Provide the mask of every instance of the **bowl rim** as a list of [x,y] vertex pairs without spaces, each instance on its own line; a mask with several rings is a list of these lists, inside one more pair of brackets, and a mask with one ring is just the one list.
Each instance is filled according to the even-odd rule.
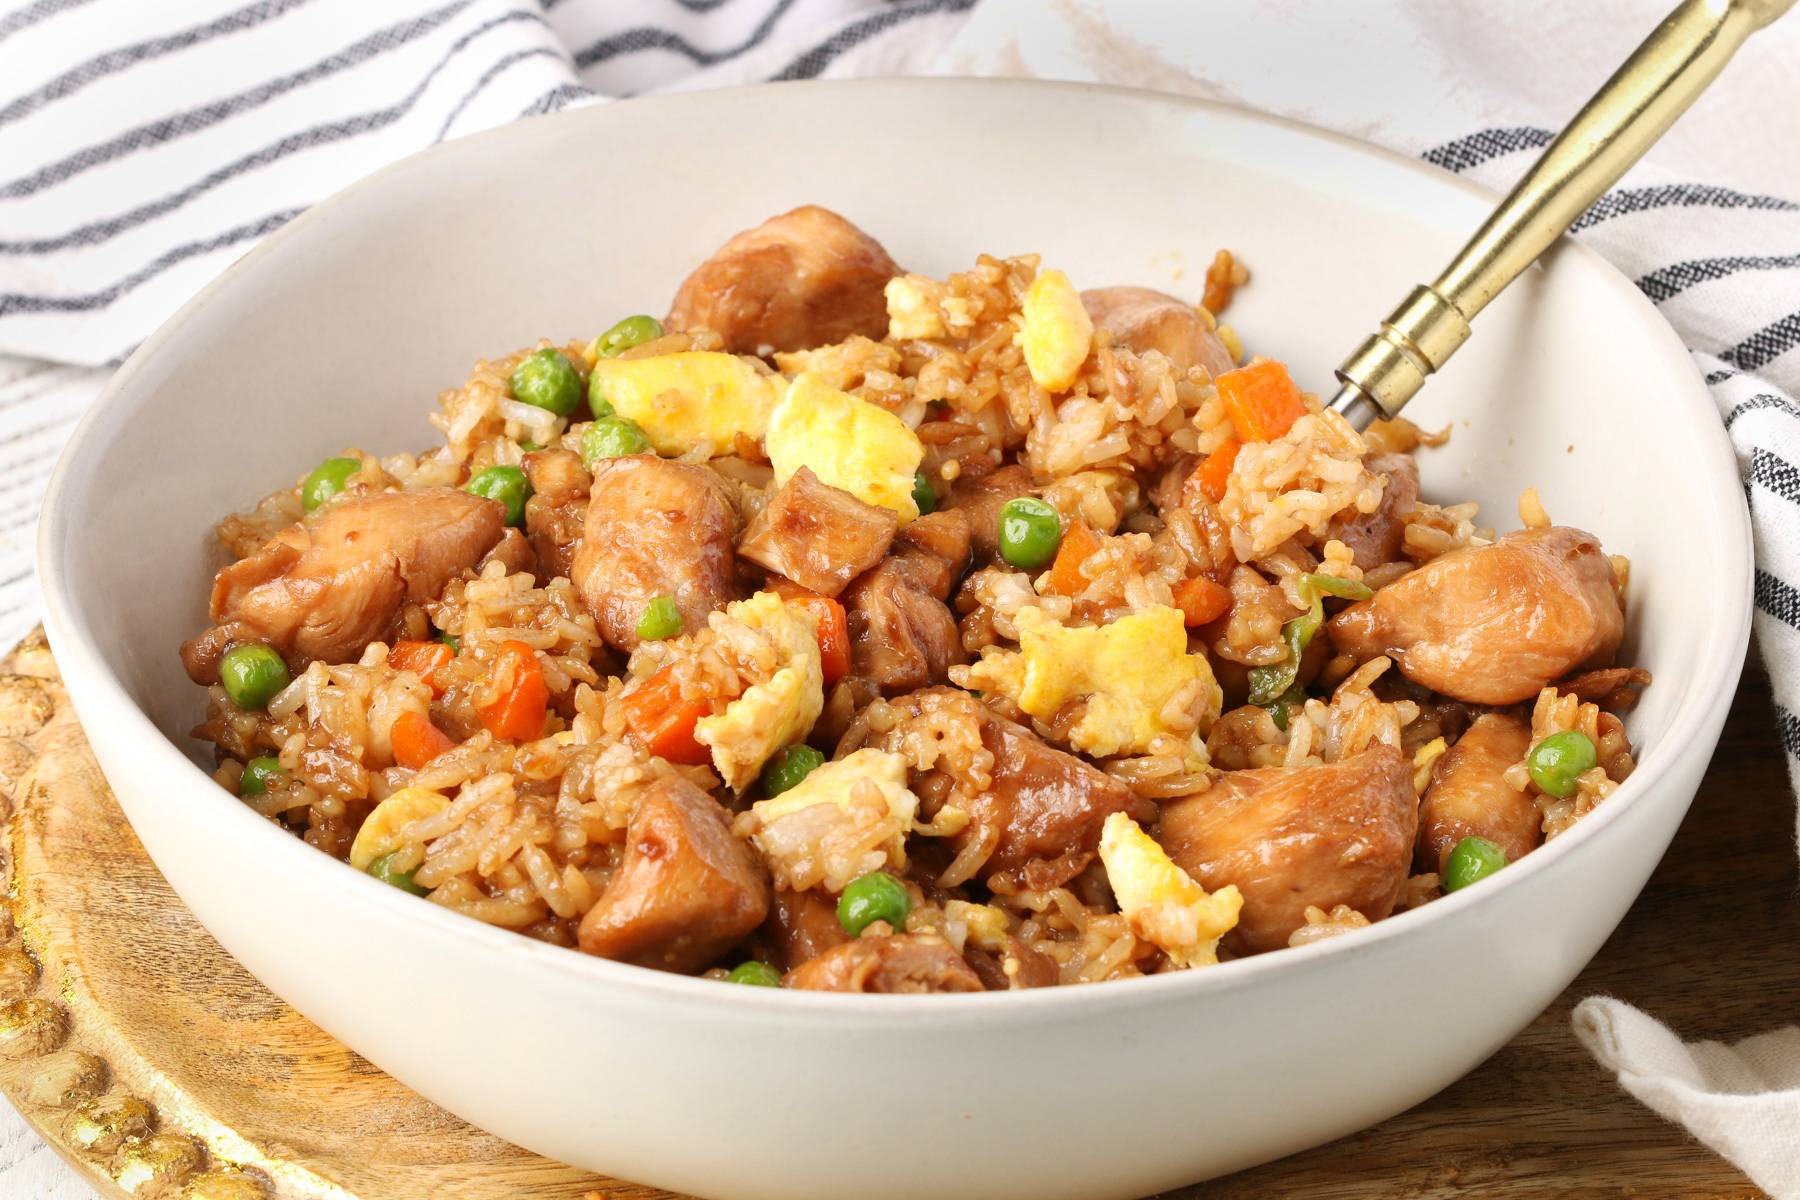
[[487,145],[550,125],[613,121],[622,105],[674,108],[753,103],[760,95],[797,89],[851,93],[908,90],[1090,94],[1275,129],[1402,169],[1418,187],[1441,189],[1492,206],[1498,194],[1413,157],[1300,121],[1212,100],[1115,85],[1027,79],[908,77],[761,84],[587,105],[490,129],[425,148],[363,177],[314,205],[254,247],[188,300],[131,354],[77,423],[59,457],[46,488],[36,552],[46,628],[63,678],[81,680],[70,689],[121,722],[119,737],[150,753],[148,769],[169,780],[171,793],[204,790],[251,852],[288,856],[289,868],[323,887],[363,887],[363,904],[385,905],[390,919],[412,922],[421,937],[457,940],[486,954],[514,956],[515,963],[637,993],[645,1002],[701,1007],[729,1004],[735,1013],[792,1015],[837,1023],[889,1018],[902,1007],[911,1021],[957,1022],[972,1019],[1065,1016],[1099,1006],[1112,1011],[1252,987],[1267,976],[1304,976],[1350,956],[1377,954],[1429,924],[1457,918],[1470,904],[1553,870],[1570,871],[1591,858],[1593,845],[1638,808],[1629,802],[1645,791],[1703,734],[1708,716],[1729,705],[1748,649],[1753,607],[1751,529],[1731,443],[1692,357],[1652,303],[1605,258],[1565,234],[1551,254],[1574,257],[1621,297],[1619,303],[1644,321],[1665,355],[1676,350],[1684,369],[1674,372],[1681,411],[1698,411],[1696,457],[1712,459],[1712,471],[1733,482],[1734,503],[1725,505],[1723,571],[1711,580],[1724,620],[1714,621],[1664,737],[1649,750],[1614,799],[1483,887],[1446,895],[1421,908],[1396,913],[1351,935],[1222,964],[1218,967],[1082,986],[961,994],[854,996],[784,989],[722,988],[713,980],[632,966],[541,942],[417,901],[289,835],[223,792],[133,700],[77,614],[61,560],[71,532],[65,510],[82,474],[75,469],[135,379],[191,318],[260,267],[261,259],[333,218],[340,205],[429,159],[482,154]]

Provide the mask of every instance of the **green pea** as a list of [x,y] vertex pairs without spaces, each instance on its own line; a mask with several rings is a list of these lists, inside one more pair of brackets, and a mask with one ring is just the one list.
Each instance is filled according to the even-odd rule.
[[654,597],[646,606],[636,627],[638,638],[647,641],[658,641],[674,637],[681,633],[683,628],[683,618],[675,599],[669,595]]
[[801,743],[785,747],[766,762],[761,773],[761,784],[765,796],[775,796],[793,788],[827,761],[822,753],[809,745]]
[[246,765],[239,784],[239,795],[244,798],[266,794],[270,780],[283,774],[278,758],[270,756],[260,756],[250,760]]
[[648,452],[651,447],[649,440],[636,424],[624,418],[607,417],[595,421],[584,431],[580,445],[580,454],[585,466],[591,471],[598,462],[604,459]]
[[729,972],[727,982],[754,986],[777,987],[781,986],[781,975],[774,967],[761,961],[751,960],[738,965]]
[[1570,730],[1549,735],[1537,743],[1528,754],[1527,763],[1531,778],[1545,794],[1560,798],[1570,797],[1577,789],[1579,777],[1598,763],[1597,748],[1588,736],[1578,731]]
[[467,492],[503,503],[505,510],[505,520],[508,525],[519,526],[523,524],[525,506],[533,490],[523,470],[515,466],[495,466],[484,469],[473,476],[465,487]]
[[936,511],[939,501],[929,479],[922,472],[915,474],[912,496],[921,516]]
[[263,643],[247,643],[232,647],[219,662],[219,674],[227,695],[238,708],[248,711],[265,709],[271,699],[290,684],[291,678],[286,664],[276,651]]
[[311,512],[342,491],[349,479],[362,469],[361,459],[346,457],[334,457],[326,460],[313,470],[302,484],[301,494],[304,511]]
[[393,861],[398,852],[394,852],[377,859],[370,863],[367,872],[376,879],[417,896],[426,895],[426,889],[415,884],[411,870],[403,872],[395,870]]
[[1001,556],[1013,566],[1030,570],[1045,566],[1055,557],[1062,535],[1061,519],[1055,509],[1039,498],[1026,496],[1007,501],[1000,510],[998,521],[998,543]]
[[620,320],[597,338],[592,346],[596,357],[611,358],[664,335],[664,328],[658,320],[648,315],[638,314]]
[[890,874],[875,872],[857,878],[847,885],[839,900],[837,914],[840,925],[853,937],[860,936],[864,929],[877,920],[885,921],[896,931],[901,930],[911,907],[911,898],[905,886]]
[[1442,880],[1446,892],[1454,892],[1494,873],[1507,865],[1507,858],[1501,847],[1486,838],[1471,836],[1459,841],[1446,860]]
[[444,632],[440,634],[440,640],[452,649],[453,655],[460,655],[461,650],[462,640],[459,636],[448,632]]
[[546,348],[536,351],[520,362],[510,377],[509,386],[514,398],[520,402],[566,417],[575,410],[581,400],[582,386],[577,370],[564,354],[558,350]]

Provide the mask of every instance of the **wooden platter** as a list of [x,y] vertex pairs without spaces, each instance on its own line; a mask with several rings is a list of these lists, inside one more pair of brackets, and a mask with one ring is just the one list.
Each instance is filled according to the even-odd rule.
[[[478,1131],[405,1089],[266,991],[199,927],[151,864],[105,786],[39,634],[0,664],[0,798],[9,830],[0,862],[10,904],[0,912],[0,1092],[107,1197],[162,1200],[673,1200],[668,1193],[569,1169]],[[1276,1163],[1170,1194],[1165,1200],[1239,1200],[1254,1197],[1756,1197],[1741,1173],[1633,1101],[1595,1067],[1568,1029],[1572,1003],[1598,991],[1619,996],[1671,1021],[1684,1036],[1733,1039],[1791,1019],[1800,1008],[1800,927],[1791,800],[1764,679],[1753,667],[1740,691],[1718,755],[1670,852],[1625,922],[1578,981],[1512,1043],[1469,1076],[1424,1104],[1372,1130]],[[251,864],[219,864],[255,886]],[[1406,985],[1429,1005],[1429,979]]]

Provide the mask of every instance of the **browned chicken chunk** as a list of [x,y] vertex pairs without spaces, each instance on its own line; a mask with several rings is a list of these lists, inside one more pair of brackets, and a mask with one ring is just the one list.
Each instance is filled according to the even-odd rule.
[[772,906],[762,932],[783,970],[792,970],[849,941],[850,937],[838,920],[834,902],[817,892],[780,889],[775,892]]
[[709,795],[684,779],[672,776],[653,785],[631,815],[624,858],[605,892],[584,917],[577,932],[580,949],[597,956],[670,971],[698,971],[762,923],[770,906],[770,884],[755,851],[731,833],[728,813]]
[[1139,822],[1153,820],[1155,807],[1137,798],[1124,784],[1075,756],[1048,745],[1033,732],[983,710],[982,742],[994,757],[991,787],[972,802],[970,825],[955,840],[959,848],[971,839],[991,839],[994,848],[979,871],[990,887],[1000,891],[1045,890],[1067,882],[1082,871],[1096,856],[1103,821],[1114,811],[1126,811]]
[[493,547],[479,560],[474,569],[479,574],[491,563],[499,563],[508,574],[537,571],[536,557],[526,537],[516,528],[508,526]]
[[[501,504],[450,487],[354,496],[339,500],[312,520],[285,528],[254,554],[221,570],[214,579],[209,614],[215,625],[232,627],[240,638],[266,641],[294,665],[317,659],[336,664],[357,658],[367,643],[387,635],[405,602],[435,599],[450,578],[474,566],[501,537],[505,514]],[[182,656],[191,678],[202,685],[217,682],[219,636],[203,633],[183,646]]]
[[1244,899],[1239,924],[1223,941],[1237,954],[1284,948],[1291,934],[1305,924],[1304,909],[1346,905],[1373,921],[1390,914],[1407,876],[1417,829],[1417,806],[1408,763],[1391,747],[1378,745],[1341,762],[1317,766],[1261,768],[1221,773],[1208,790],[1164,805],[1155,835],[1174,861],[1211,892],[1234,883]]
[[879,243],[844,218],[818,206],[803,206],[735,235],[683,281],[674,298],[666,324],[673,330],[708,328],[721,334],[730,352],[751,354],[802,349],[838,342],[858,334],[879,340],[885,336],[888,322],[884,290],[887,281],[901,272]]
[[992,991],[1019,990],[1058,985],[1060,981],[1060,972],[1055,960],[1042,951],[1028,945],[1015,934],[1008,934],[1004,950],[988,951],[969,944],[964,949],[964,959],[981,980],[985,988]]
[[584,535],[574,557],[570,577],[604,639],[629,654],[639,643],[636,627],[648,602],[660,596],[673,597],[682,615],[684,632],[692,633],[704,628],[709,614],[737,597],[734,550],[739,516],[726,485],[707,468],[640,454],[609,459],[597,464],[585,519]]
[[892,546],[891,559],[902,564],[907,580],[939,600],[947,601],[970,560],[971,550],[971,533],[965,515],[952,511],[943,511],[921,516],[900,532]]
[[1332,520],[1327,531],[1327,538],[1342,541],[1353,553],[1355,565],[1365,571],[1400,558],[1405,528],[1400,518],[1417,507],[1419,492],[1419,470],[1412,455],[1396,453],[1370,456],[1364,465],[1371,473],[1387,476],[1379,507],[1371,513],[1346,516],[1342,514]]
[[963,513],[966,517],[975,559],[978,565],[988,565],[998,558],[998,518],[1000,509],[1007,501],[1021,496],[1036,495],[1038,491],[1028,470],[1022,466],[1014,465],[1001,468],[975,479],[959,479],[951,486],[946,507]]
[[1566,526],[1513,532],[1488,545],[1465,547],[1433,560],[1334,617],[1328,625],[1334,645],[1361,660],[1390,654],[1407,678],[1450,697],[1473,703],[1499,705],[1525,700],[1572,671],[1609,665],[1620,643],[1624,624],[1612,564],[1593,535]]
[[1115,343],[1139,353],[1155,350],[1165,354],[1180,371],[1198,365],[1215,377],[1236,366],[1230,352],[1214,329],[1193,306],[1165,293],[1144,287],[1120,286],[1083,291],[1080,299],[1096,327],[1110,332]]
[[1531,743],[1529,726],[1515,715],[1495,712],[1480,715],[1436,765],[1433,781],[1420,802],[1417,866],[1423,872],[1438,872],[1457,843],[1469,836],[1483,837],[1500,846],[1511,863],[1541,843],[1542,815],[1530,794],[1516,790],[1503,778],[1506,771],[1523,759]]
[[946,604],[907,579],[903,566],[889,560],[855,581],[844,597],[854,673],[874,682],[884,695],[898,694],[946,681],[949,666],[968,661],[956,623]]
[[967,561],[969,542],[967,525],[960,513],[942,512],[918,518],[898,535],[887,558],[853,582],[843,595],[855,674],[873,682],[883,694],[895,695],[946,681],[948,666],[967,661],[955,620],[945,602]]
[[845,943],[789,972],[783,980],[786,987],[808,990],[869,993],[923,993],[984,991],[980,978],[946,941],[932,934],[905,934],[887,937],[872,936]]
[[886,553],[898,529],[898,517],[890,510],[867,503],[847,492],[822,483],[810,469],[802,466],[775,492],[759,515],[750,522],[738,547],[739,555],[818,594],[836,597],[852,579],[875,565]]
[[591,479],[578,455],[569,450],[553,449],[526,454],[522,463],[533,492],[525,507],[525,531],[537,563],[537,574],[544,580],[571,576],[575,552],[584,531]]

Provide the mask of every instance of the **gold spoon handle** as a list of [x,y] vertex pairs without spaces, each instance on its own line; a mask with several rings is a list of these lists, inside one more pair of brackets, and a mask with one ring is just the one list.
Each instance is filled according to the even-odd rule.
[[1684,0],[1649,36],[1565,128],[1431,286],[1419,286],[1336,371],[1341,386],[1330,405],[1360,430],[1379,417],[1395,416],[1470,335],[1470,320],[1536,259],[1654,143],[1711,82],[1749,35],[1790,9],[1796,0]]

